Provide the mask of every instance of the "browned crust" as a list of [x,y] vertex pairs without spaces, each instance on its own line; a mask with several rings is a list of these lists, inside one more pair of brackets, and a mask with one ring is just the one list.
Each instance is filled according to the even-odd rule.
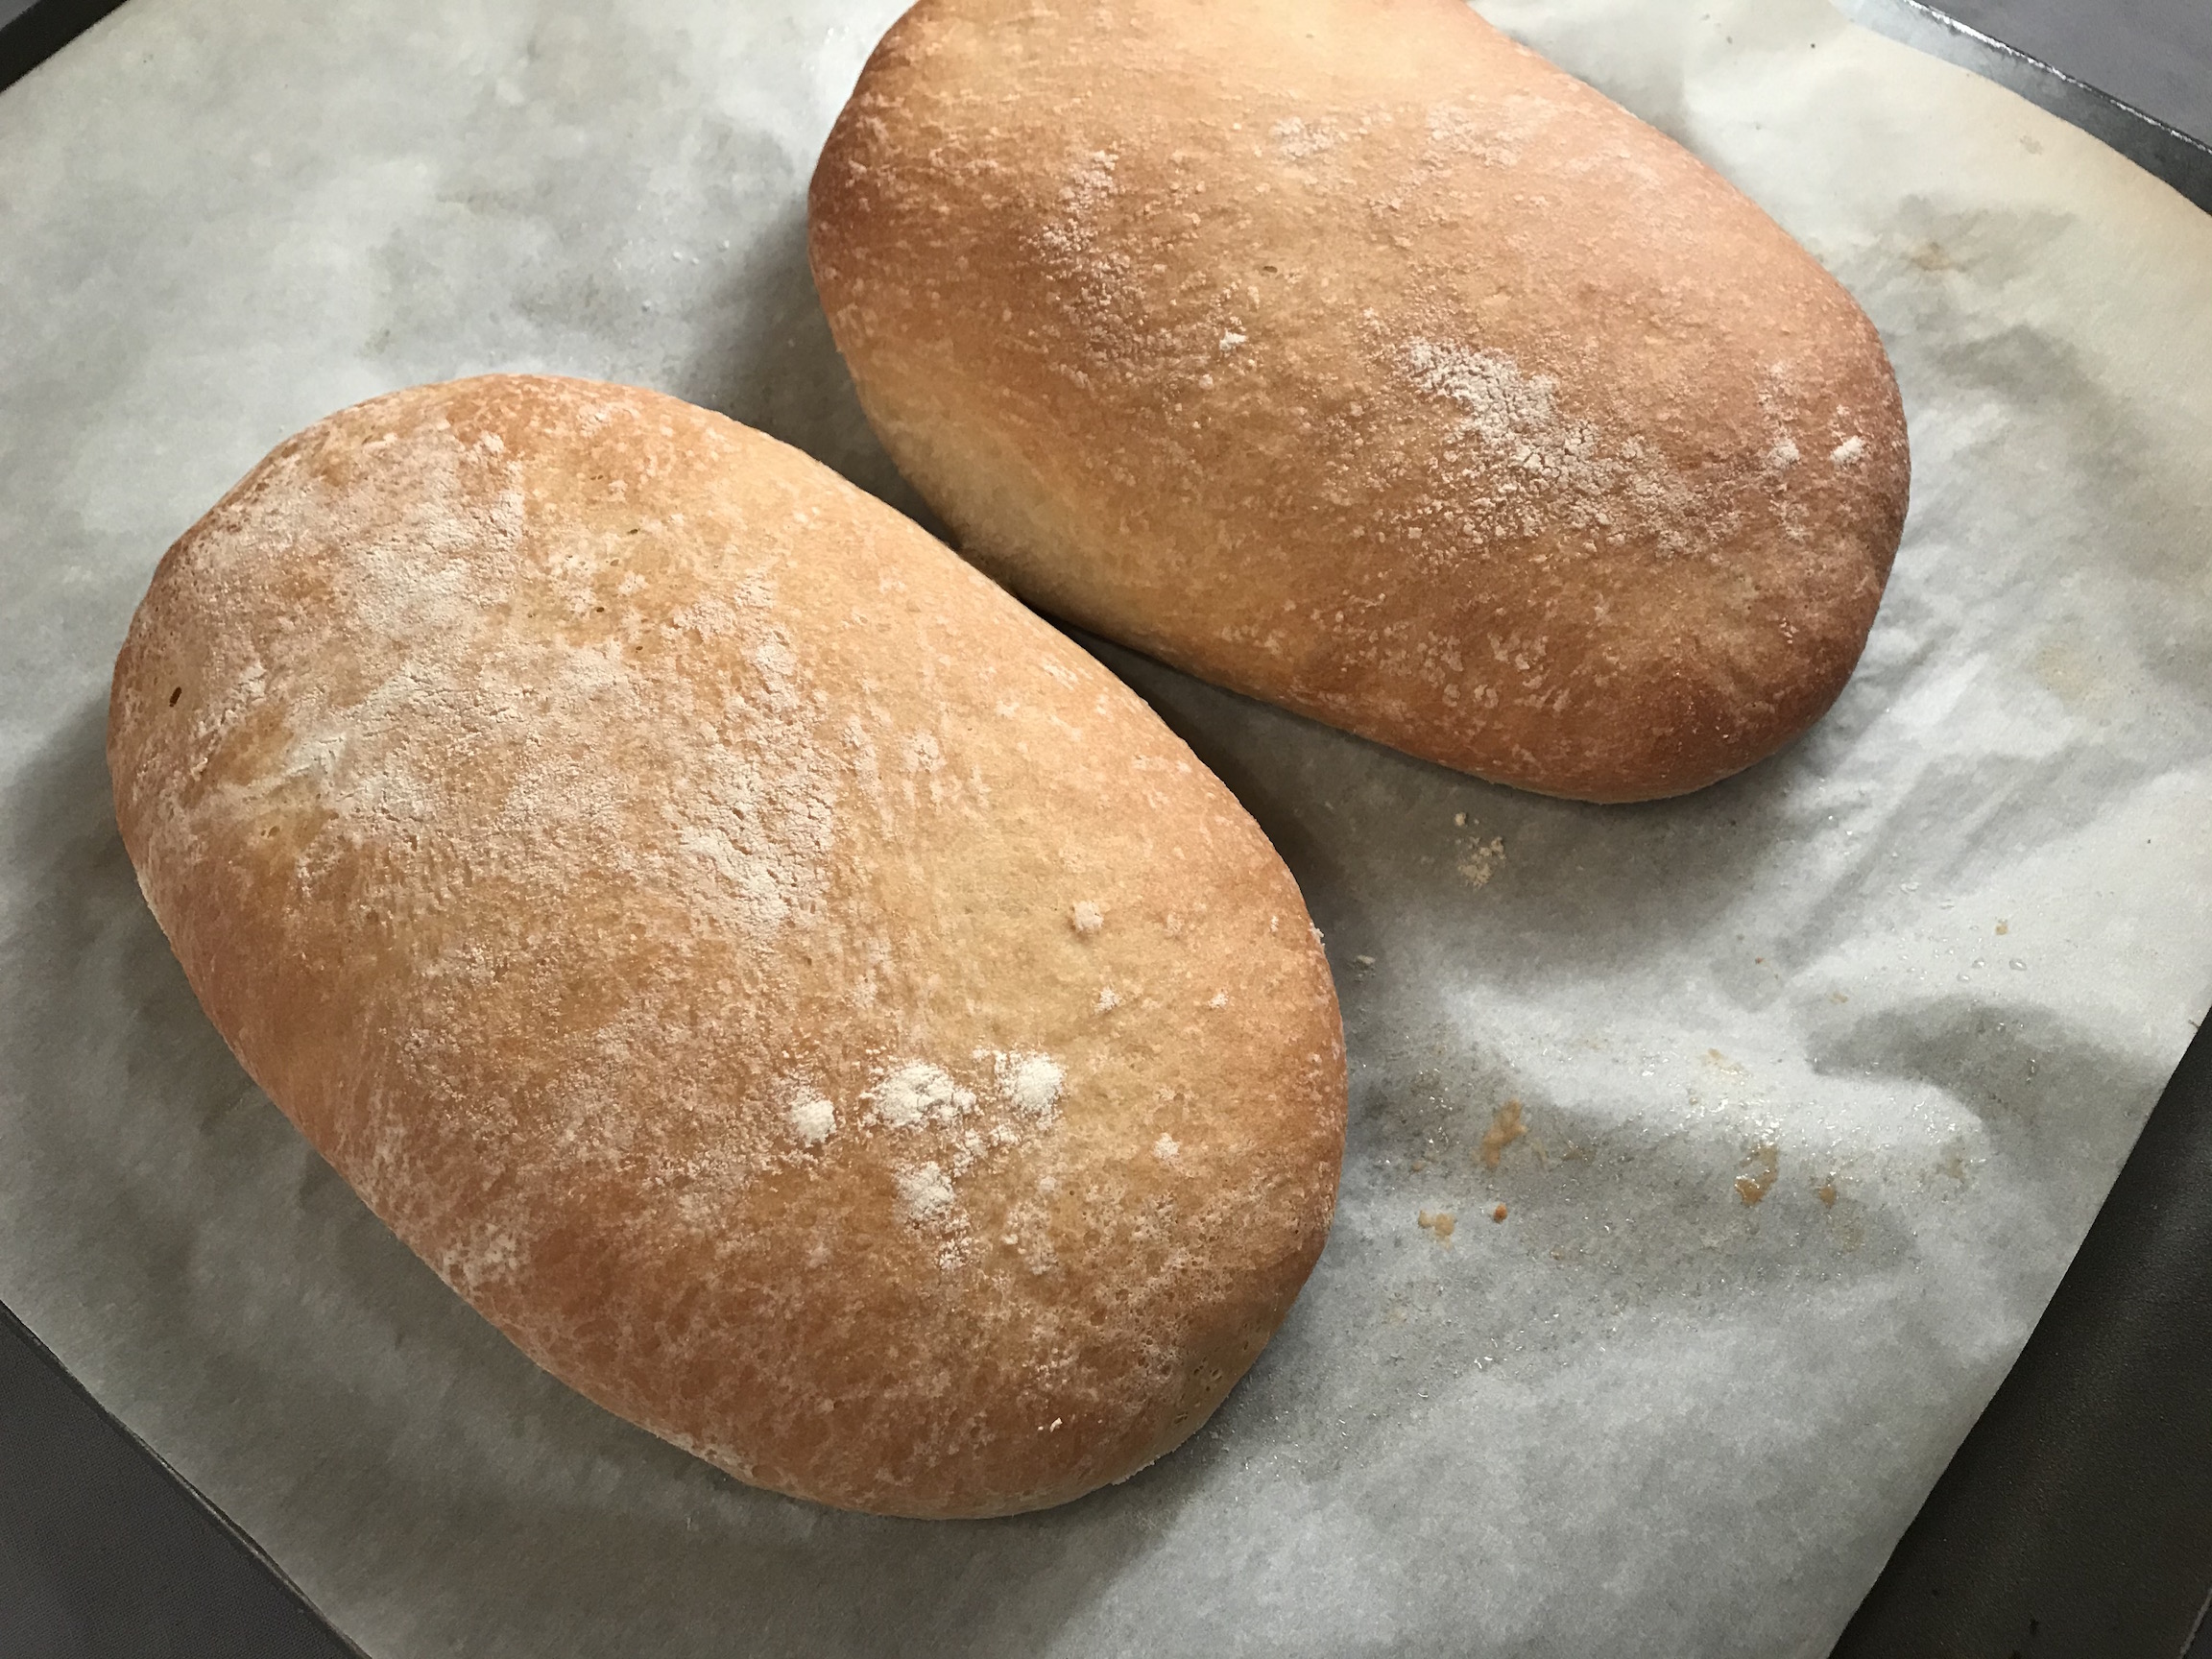
[[[336,415],[282,445],[166,554],[116,663],[108,744],[121,829],[148,898],[210,1016],[253,1076],[397,1233],[537,1360],[598,1402],[754,1482],[833,1504],[916,1516],[985,1515],[1046,1505],[1127,1475],[1180,1441],[1213,1409],[1283,1317],[1324,1240],[1341,1150],[1345,1071],[1334,991],[1294,883],[1245,813],[1142,704],[1091,660],[898,515],[759,433],[656,394],[570,380],[496,376],[397,393]],[[926,1088],[885,1093],[902,1066],[942,1068]]]
[[1876,331],[1838,283],[1754,205],[1684,150],[1490,28],[1455,0],[1156,0],[1047,8],[1018,0],[922,0],[882,40],[829,139],[809,196],[812,267],[838,343],[882,440],[976,563],[1044,608],[1211,680],[1480,776],[1557,795],[1626,801],[1695,789],[1774,752],[1830,707],[1862,652],[1903,526],[1910,468],[1899,397]]

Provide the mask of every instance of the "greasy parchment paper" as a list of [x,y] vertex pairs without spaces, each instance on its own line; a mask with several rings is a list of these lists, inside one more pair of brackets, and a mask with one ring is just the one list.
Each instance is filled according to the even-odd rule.
[[334,407],[399,384],[496,368],[541,368],[659,386],[764,426],[912,508],[860,420],[804,269],[803,183],[835,108],[898,0],[136,0],[0,102],[0,1294],[128,1424],[248,1528],[372,1654],[1823,1654],[2032,1324],[2212,993],[2212,220],[2051,116],[1801,0],[1494,0],[1491,16],[1711,158],[1834,268],[1882,325],[1903,382],[1916,454],[1912,522],[1863,666],[1829,719],[1781,758],[1684,802],[1603,809],[1516,796],[1110,655],[1246,801],[1302,879],[1337,968],[1355,1070],[1350,1142],[1335,1234],[1288,1325],[1212,1425],[1153,1471],[1061,1511],[1001,1523],[928,1525],[849,1517],[751,1491],[600,1412],[533,1369],[380,1228],[246,1080],[198,1010],[137,893],[112,827],[101,746],[108,665],[159,551],[276,440]]

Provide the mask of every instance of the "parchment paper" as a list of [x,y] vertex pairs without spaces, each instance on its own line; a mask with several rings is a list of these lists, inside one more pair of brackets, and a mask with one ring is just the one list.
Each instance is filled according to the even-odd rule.
[[330,409],[395,385],[496,368],[558,370],[661,387],[768,428],[911,508],[860,420],[805,275],[802,190],[821,135],[897,0],[138,0],[0,99],[0,1292],[103,1400],[231,1514],[373,1654],[1822,1654],[2029,1331],[2212,993],[2212,223],[2114,156],[2008,94],[1848,26],[1812,0],[1492,0],[1490,15],[1715,161],[1833,267],[1882,325],[1905,388],[1917,466],[1912,520],[1866,661],[1833,714],[1783,757],[1684,802],[1590,808],[1488,788],[1111,654],[1249,804],[1303,881],[1339,974],[1356,1079],[1336,1231],[1288,1325],[1208,1430],[1128,1484],[1043,1516],[972,1526],[875,1522],[756,1493],[607,1416],[534,1370],[382,1230],[243,1077],[199,1011],[140,901],[112,827],[100,743],[109,660],[160,549],[276,441]]

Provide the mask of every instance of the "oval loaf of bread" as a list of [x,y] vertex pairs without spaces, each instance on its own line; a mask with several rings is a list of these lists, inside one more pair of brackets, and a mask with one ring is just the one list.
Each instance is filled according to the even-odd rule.
[[1213,681],[1452,766],[1538,791],[1602,801],[1658,797],[1705,785],[1775,751],[1831,705],[1862,652],[1903,526],[1910,467],[1898,393],[1876,331],[1843,290],[1758,208],[1681,148],[1448,0],[1140,0],[1044,6],[1025,0],[922,0],[880,43],[829,140],[810,190],[811,264],[837,341],[881,439],[976,563],[1043,608]]
[[122,830],[145,892],[207,1012],[255,1079],[394,1231],[535,1359],[597,1402],[752,1482],[842,1506],[918,1516],[983,1516],[1054,1503],[1130,1474],[1182,1440],[1218,1403],[1283,1317],[1324,1242],[1341,1153],[1346,1079],[1334,989],[1296,886],[1247,814],[1143,704],[1088,657],[902,517],[782,444],[663,395],[574,380],[495,376],[396,393],[338,414],[281,445],[167,553],[116,666],[108,743]]

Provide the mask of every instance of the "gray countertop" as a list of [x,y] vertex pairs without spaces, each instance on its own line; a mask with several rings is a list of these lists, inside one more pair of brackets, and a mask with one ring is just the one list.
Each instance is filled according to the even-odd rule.
[[2212,143],[2212,0],[1942,0],[1937,8],[1974,28],[2048,63],[2199,139]]

